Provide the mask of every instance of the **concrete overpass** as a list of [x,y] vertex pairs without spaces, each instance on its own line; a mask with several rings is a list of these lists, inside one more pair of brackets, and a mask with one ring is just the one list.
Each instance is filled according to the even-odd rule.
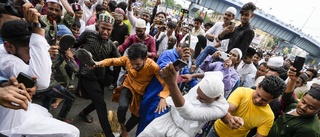
[[[299,29],[287,24],[271,15],[260,10],[257,10],[254,12],[255,16],[254,17],[251,21],[251,25],[272,35],[280,38],[284,40],[283,42],[285,41],[297,46],[302,49],[309,53],[308,60],[316,59],[317,64],[320,60],[320,43],[318,42],[310,36],[302,32]],[[236,8],[238,12],[240,11],[241,7],[246,4],[236,0],[190,0],[191,2],[202,6],[215,11],[216,12],[223,14],[228,7],[232,6]],[[238,21],[240,19],[240,15],[239,13],[235,16]]]

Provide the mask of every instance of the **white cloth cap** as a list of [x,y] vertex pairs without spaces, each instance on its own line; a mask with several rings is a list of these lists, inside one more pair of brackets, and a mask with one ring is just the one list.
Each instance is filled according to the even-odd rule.
[[59,4],[62,8],[63,7],[62,2],[61,4],[60,0],[46,0],[46,3],[50,2]]
[[218,71],[214,71],[210,72],[206,72],[204,73],[204,77],[199,83],[199,87],[204,94],[210,98],[215,98],[222,94],[223,97],[224,91],[224,83],[222,82],[223,78],[223,76],[222,72]]
[[240,60],[242,57],[242,51],[238,48],[233,48],[231,51],[235,50],[238,54]]
[[231,12],[235,17],[237,12],[237,11],[234,7],[230,7],[226,9],[226,13],[227,11]]
[[145,20],[141,19],[137,19],[135,25],[136,28],[146,28],[146,24]]
[[275,67],[279,68],[277,67],[282,67],[284,62],[283,57],[272,57],[268,60],[267,65],[268,66]]

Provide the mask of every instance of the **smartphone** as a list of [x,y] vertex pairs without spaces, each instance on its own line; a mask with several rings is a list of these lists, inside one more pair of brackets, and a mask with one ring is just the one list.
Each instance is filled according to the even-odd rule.
[[26,88],[31,88],[35,86],[36,80],[32,79],[31,77],[26,74],[22,72],[20,72],[17,78],[18,82],[19,83],[23,83]]
[[173,63],[173,67],[174,65],[177,71],[183,68],[188,64],[180,59],[179,59],[177,60]]
[[297,71],[296,76],[297,76],[301,75],[300,74],[301,69],[302,70],[305,60],[305,58],[298,56],[296,56],[294,61],[293,66],[294,67],[296,68],[296,73]]
[[234,27],[235,25],[235,23],[233,22],[231,22],[228,24]]
[[226,52],[221,52],[220,57],[221,59],[225,60],[229,59],[229,54],[225,53]]
[[185,13],[188,14],[189,12],[189,10],[185,9],[181,9],[181,11],[184,15]]

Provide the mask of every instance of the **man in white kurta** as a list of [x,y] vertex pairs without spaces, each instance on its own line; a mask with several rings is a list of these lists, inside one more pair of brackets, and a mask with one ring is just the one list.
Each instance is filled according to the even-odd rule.
[[[222,117],[227,113],[228,108],[228,104],[223,96],[224,90],[224,86],[222,80],[224,75],[220,72],[206,72],[204,78],[185,95],[183,97],[176,85],[176,74],[171,73],[163,74],[169,71],[168,70],[172,68],[174,69],[172,64],[169,65],[161,70],[161,75],[164,79],[169,87],[171,96],[166,99],[168,105],[170,105],[170,111],[166,114],[159,117],[153,120],[137,137],[161,137],[165,136],[170,137],[190,137],[202,132],[202,128],[205,123],[212,120],[218,119]],[[169,84],[171,83],[169,79],[173,79],[174,84]],[[179,103],[179,99],[176,98],[178,94],[179,98],[183,101]]]
[[[75,137],[79,136],[79,130],[75,127],[66,123],[53,118],[51,114],[44,108],[36,104],[29,102],[27,110],[15,110],[7,108],[0,106],[0,133],[7,136],[20,136],[24,135],[31,136],[51,136],[55,135],[62,136]],[[33,28],[33,32],[30,37],[29,50],[30,51],[26,53],[30,55],[30,59],[27,63],[19,57],[14,55],[27,56],[15,53],[15,55],[8,53],[8,50],[4,46],[4,44],[0,44],[0,76],[7,78],[13,76],[17,77],[20,72],[22,72],[30,76],[37,76],[37,80],[36,85],[38,88],[38,90],[45,89],[49,86],[50,81],[51,69],[51,59],[48,51],[50,47],[45,38],[44,37],[44,29],[37,28]],[[12,37],[18,40],[19,35],[15,36],[15,33],[28,30],[26,29],[22,29],[16,26],[26,26],[26,22],[20,19],[18,20],[8,21],[4,23],[1,29],[1,35],[3,37],[4,43],[8,43],[4,38]],[[11,32],[9,36],[2,32]],[[28,35],[27,32],[23,32],[23,35]],[[13,45],[17,50],[19,48]]]

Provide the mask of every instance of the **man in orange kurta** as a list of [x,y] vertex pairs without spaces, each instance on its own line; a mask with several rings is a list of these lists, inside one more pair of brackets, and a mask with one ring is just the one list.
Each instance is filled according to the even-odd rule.
[[[128,56],[124,56],[117,58],[113,58],[105,59],[99,62],[96,62],[96,67],[115,66],[126,66],[127,72],[128,72],[123,83],[121,87],[117,89],[113,96],[113,101],[119,101],[119,105],[117,115],[118,113],[118,119],[121,126],[122,133],[120,135],[124,137],[127,136],[129,131],[139,122],[139,116],[138,112],[140,107],[140,103],[145,92],[146,88],[149,84],[154,76],[158,79],[163,86],[163,90],[158,94],[161,98],[157,108],[155,112],[160,112],[166,110],[166,105],[165,98],[169,96],[169,91],[167,86],[164,81],[159,74],[160,69],[158,65],[151,59],[147,58],[147,53],[148,49],[144,44],[140,43],[132,44],[128,50]],[[128,110],[129,104],[132,115],[126,124],[124,124],[125,122],[126,111]],[[120,93],[120,99],[118,98]]]

